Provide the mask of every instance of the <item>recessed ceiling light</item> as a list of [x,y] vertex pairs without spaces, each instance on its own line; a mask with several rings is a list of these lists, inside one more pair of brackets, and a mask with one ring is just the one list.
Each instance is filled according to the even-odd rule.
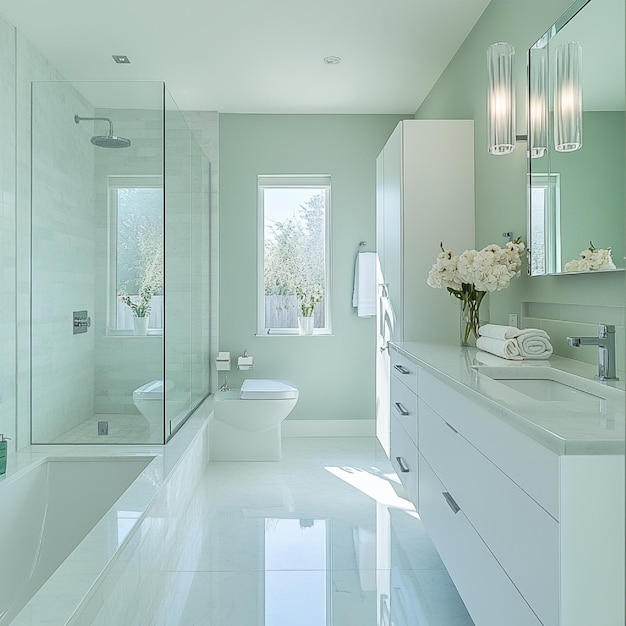
[[326,64],[335,65],[335,64],[339,64],[342,60],[340,57],[336,56],[328,56],[323,59]]
[[130,64],[130,62],[129,58],[125,55],[112,55],[112,57],[116,63],[121,64]]

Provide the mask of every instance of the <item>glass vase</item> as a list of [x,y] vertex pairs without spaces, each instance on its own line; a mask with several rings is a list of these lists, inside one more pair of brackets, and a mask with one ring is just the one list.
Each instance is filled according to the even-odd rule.
[[486,292],[473,290],[465,298],[460,300],[460,340],[461,346],[475,347],[479,334],[479,327],[489,322],[480,307]]

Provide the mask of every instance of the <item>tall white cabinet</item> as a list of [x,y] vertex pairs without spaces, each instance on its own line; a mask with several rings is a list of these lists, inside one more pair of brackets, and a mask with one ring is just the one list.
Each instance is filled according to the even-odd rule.
[[388,341],[414,341],[459,342],[459,308],[445,290],[433,289],[426,284],[427,275],[439,251],[440,242],[457,253],[474,246],[475,234],[474,211],[474,129],[472,120],[404,120],[398,124],[377,159],[377,224],[378,290],[376,369],[377,435],[385,451],[389,454],[390,438],[390,367]]

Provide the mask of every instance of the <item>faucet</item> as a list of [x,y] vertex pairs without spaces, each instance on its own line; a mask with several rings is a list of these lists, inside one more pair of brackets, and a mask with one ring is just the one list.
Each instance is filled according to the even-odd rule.
[[573,347],[579,347],[585,345],[598,345],[598,373],[596,377],[600,381],[613,380],[619,380],[616,376],[615,361],[616,354],[615,345],[615,325],[599,324],[597,337],[567,337],[568,344]]

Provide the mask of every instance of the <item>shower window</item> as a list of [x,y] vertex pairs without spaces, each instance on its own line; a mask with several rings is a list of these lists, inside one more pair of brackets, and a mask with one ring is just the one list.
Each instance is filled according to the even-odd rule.
[[[161,176],[108,176],[109,249],[108,330],[110,334],[133,334],[133,313],[148,313],[148,334],[162,335],[163,329],[163,189]],[[129,300],[135,307],[129,306]]]
[[330,197],[331,183],[330,176],[309,175],[305,176],[258,176],[259,208],[259,288],[258,319],[259,335],[299,334],[299,318],[306,317],[313,318],[313,334],[330,334],[329,310],[330,274]]

